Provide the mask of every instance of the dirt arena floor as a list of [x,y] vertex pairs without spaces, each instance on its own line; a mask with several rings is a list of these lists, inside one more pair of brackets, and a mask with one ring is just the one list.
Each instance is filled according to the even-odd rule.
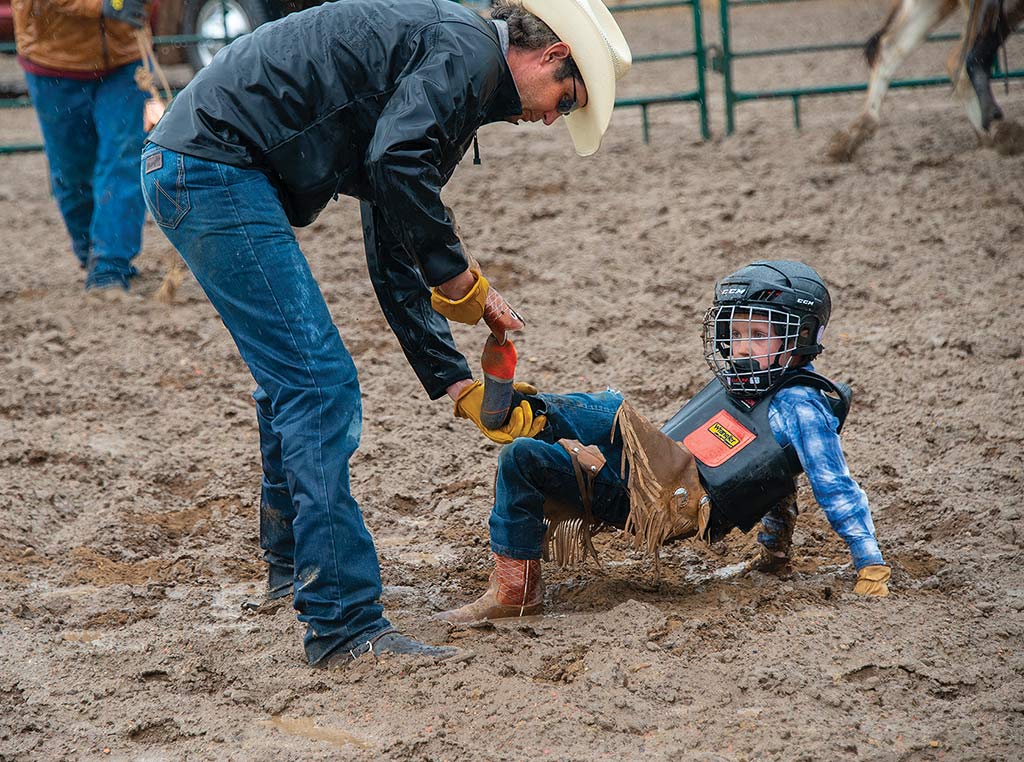
[[[473,250],[530,323],[519,341],[521,377],[551,391],[620,389],[654,420],[663,421],[710,377],[700,357],[700,319],[716,278],[757,258],[796,258],[816,266],[831,286],[835,308],[819,370],[853,386],[856,400],[843,438],[851,469],[869,495],[882,550],[893,569],[891,598],[856,599],[849,556],[803,485],[792,577],[737,576],[734,569],[753,553],[753,537],[736,535],[711,549],[683,542],[664,553],[662,585],[654,587],[651,564],[615,535],[600,536],[604,566],[546,572],[548,617],[453,631],[427,618],[482,591],[489,567],[486,526],[497,448],[422,392],[377,307],[365,269],[356,204],[343,199],[299,236],[361,374],[365,420],[362,445],[352,464],[353,487],[381,555],[387,613],[407,633],[464,648],[464,656],[445,664],[362,659],[343,673],[314,672],[303,663],[301,628],[288,604],[245,609],[264,584],[257,538],[259,466],[251,381],[218,317],[190,278],[171,307],[152,300],[172,253],[161,233],[148,223],[137,291],[119,303],[87,300],[38,154],[0,157],[0,464],[0,759],[412,759],[1000,760],[1024,757],[1024,457],[1024,336],[1024,160],[979,149],[962,113],[941,89],[893,94],[880,135],[853,164],[830,165],[821,158],[830,132],[854,118],[860,96],[827,97],[805,104],[803,132],[792,130],[788,102],[741,106],[736,136],[700,143],[692,105],[653,109],[652,143],[642,143],[637,111],[618,112],[600,155],[576,160],[562,128],[491,126],[481,131],[482,166],[462,165],[446,193]],[[735,36],[741,46],[868,36],[885,13],[882,2],[739,11]],[[737,74],[751,84],[854,81],[864,72],[856,54],[761,61]],[[623,23],[637,53],[685,43],[689,26],[668,12],[631,16]],[[678,64],[638,66],[626,93],[686,87],[690,67]],[[0,113],[3,141],[34,139],[31,111]],[[906,73],[934,73],[947,52],[940,44],[918,54]],[[455,335],[475,366],[485,334],[459,327]],[[1009,115],[1024,116],[1020,82],[996,94]]]

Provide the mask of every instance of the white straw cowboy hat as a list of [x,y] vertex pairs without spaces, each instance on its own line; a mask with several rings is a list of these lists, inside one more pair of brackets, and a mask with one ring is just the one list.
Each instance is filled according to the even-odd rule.
[[616,22],[601,0],[522,0],[523,8],[546,23],[562,42],[568,45],[586,87],[588,98],[587,105],[565,116],[564,119],[578,155],[589,156],[597,151],[610,120],[615,100],[616,82],[630,70],[632,59],[629,47]]

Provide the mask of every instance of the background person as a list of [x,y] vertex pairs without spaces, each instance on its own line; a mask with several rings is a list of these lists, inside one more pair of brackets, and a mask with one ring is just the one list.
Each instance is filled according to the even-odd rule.
[[147,20],[144,0],[13,0],[13,12],[18,59],[39,121],[49,164],[52,189],[71,238],[72,249],[82,268],[87,269],[86,290],[127,289],[136,271],[130,262],[140,251],[145,209],[137,178],[137,164],[144,140],[143,107],[148,94],[137,87],[134,75],[141,57],[135,33]]
[[[380,606],[381,581],[376,553],[349,485],[348,461],[360,442],[361,410],[357,373],[291,228],[311,223],[330,200],[343,193],[360,199],[369,273],[383,312],[431,400],[449,394],[459,415],[479,422],[481,394],[462,355],[457,351],[445,317],[473,325],[482,318],[490,287],[485,277],[467,258],[439,194],[483,124],[500,120],[553,122],[565,115],[578,154],[596,152],[611,115],[617,78],[629,70],[629,49],[611,16],[598,0],[530,0],[521,7],[504,3],[490,22],[450,0],[349,0],[304,11],[264,26],[226,47],[175,99],[142,152],[141,176],[149,209],[218,311],[255,379],[264,478],[260,522],[271,595],[286,595],[294,580],[294,605],[306,626],[305,649],[309,664],[333,666],[371,650],[445,657],[451,650],[427,646],[393,631]],[[490,437],[503,438],[534,434],[543,425],[524,404],[518,419]]]

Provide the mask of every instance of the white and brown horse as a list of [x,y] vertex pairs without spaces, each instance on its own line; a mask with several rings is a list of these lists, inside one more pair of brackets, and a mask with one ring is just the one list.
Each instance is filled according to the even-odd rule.
[[872,68],[865,105],[861,113],[848,129],[834,133],[828,148],[828,157],[835,161],[850,161],[860,146],[874,135],[879,125],[881,105],[890,83],[900,65],[925,39],[929,33],[960,6],[967,18],[961,46],[953,50],[947,62],[947,68],[954,83],[953,96],[963,102],[969,119],[982,145],[993,146],[1002,153],[1012,154],[1024,151],[1024,128],[1005,119],[993,96],[990,83],[990,72],[998,50],[1024,16],[1024,0],[895,0],[883,27],[870,38],[865,47],[865,55]]

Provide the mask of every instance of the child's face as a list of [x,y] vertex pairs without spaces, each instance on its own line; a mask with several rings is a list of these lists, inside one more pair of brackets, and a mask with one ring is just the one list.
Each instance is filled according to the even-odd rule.
[[764,313],[738,311],[731,317],[730,358],[734,360],[749,360],[755,362],[761,371],[768,370],[775,356],[779,367],[786,367],[791,359],[792,350],[783,352],[785,338],[778,336],[772,324]]

